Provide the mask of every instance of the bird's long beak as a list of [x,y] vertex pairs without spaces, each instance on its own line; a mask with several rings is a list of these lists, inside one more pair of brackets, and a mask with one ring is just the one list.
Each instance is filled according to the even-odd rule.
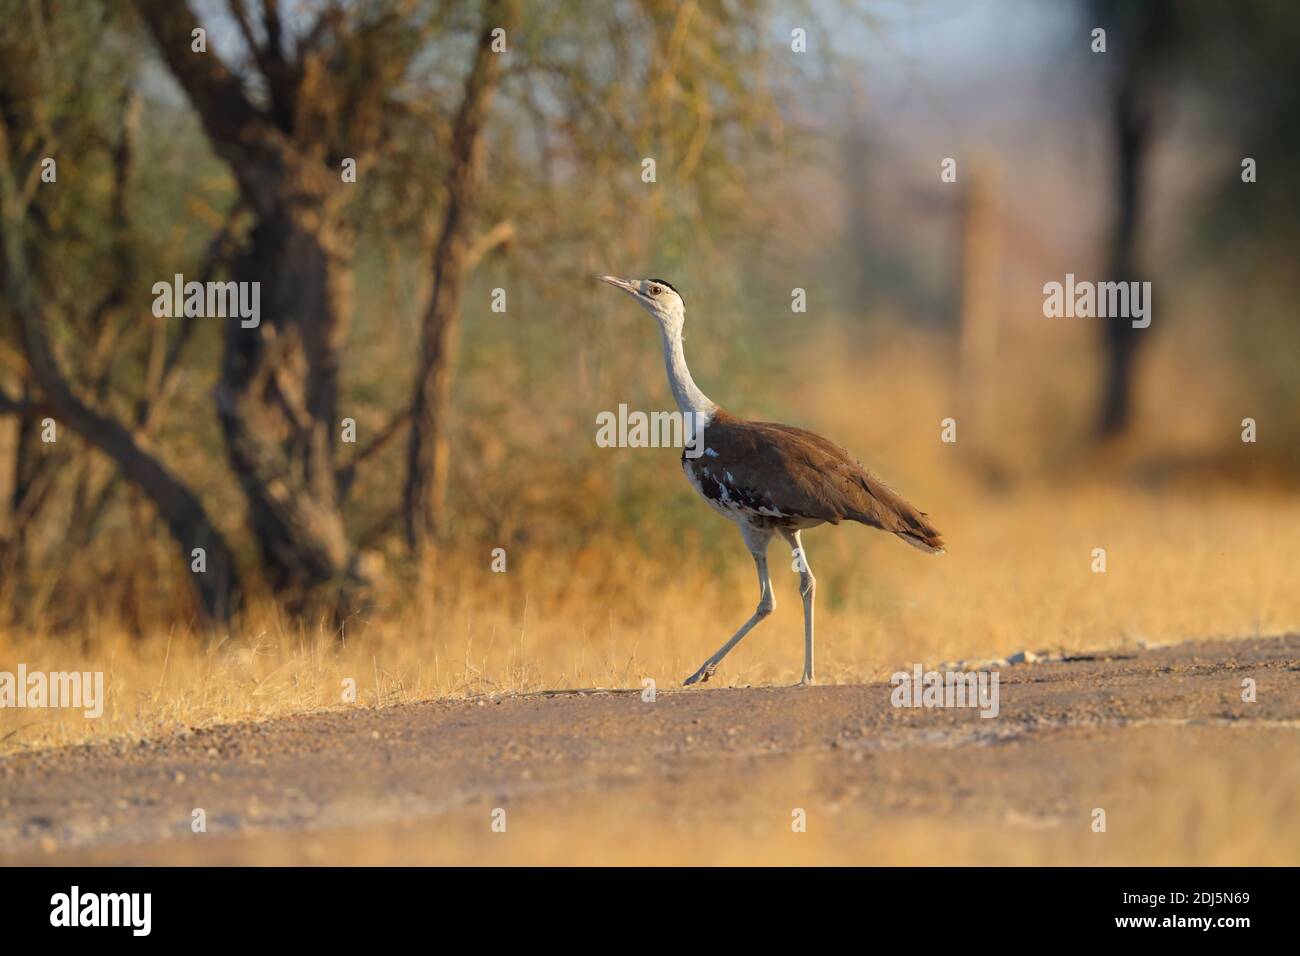
[[598,280],[616,287],[634,295],[638,295],[638,291],[636,284],[629,280],[607,275],[597,277]]

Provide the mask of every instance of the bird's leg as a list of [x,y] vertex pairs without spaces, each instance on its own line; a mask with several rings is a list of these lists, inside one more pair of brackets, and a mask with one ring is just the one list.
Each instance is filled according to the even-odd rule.
[[800,592],[803,600],[805,633],[805,661],[801,685],[811,685],[815,683],[814,668],[814,602],[816,583],[801,541],[801,532],[796,530],[792,532],[782,531],[782,535],[792,548],[796,559],[795,567],[800,572]]
[[766,549],[772,533],[742,528],[745,539],[750,548],[757,570],[760,586],[759,604],[755,612],[726,643],[715,652],[684,684],[688,686],[701,681],[707,682],[714,672],[718,664],[735,645],[763,619],[773,612],[775,605],[766,556]]

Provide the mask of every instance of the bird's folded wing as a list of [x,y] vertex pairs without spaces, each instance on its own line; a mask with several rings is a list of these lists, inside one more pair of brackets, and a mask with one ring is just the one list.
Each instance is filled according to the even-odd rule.
[[925,516],[869,472],[844,449],[822,437],[802,429],[775,423],[742,421],[722,412],[705,428],[703,465],[731,490],[732,497],[762,502],[784,516],[811,518],[836,523],[846,518],[894,533],[937,539],[938,533]]

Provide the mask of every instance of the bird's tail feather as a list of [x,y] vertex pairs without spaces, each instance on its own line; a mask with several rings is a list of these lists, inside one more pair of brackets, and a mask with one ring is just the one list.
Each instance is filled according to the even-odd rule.
[[871,497],[872,507],[852,516],[856,520],[891,532],[913,546],[928,553],[944,553],[945,545],[941,533],[929,519],[927,515],[912,505],[874,476],[864,473],[859,478],[863,487]]
[[936,532],[927,538],[908,532],[896,532],[898,537],[920,550],[933,554],[941,554],[946,552],[941,536]]

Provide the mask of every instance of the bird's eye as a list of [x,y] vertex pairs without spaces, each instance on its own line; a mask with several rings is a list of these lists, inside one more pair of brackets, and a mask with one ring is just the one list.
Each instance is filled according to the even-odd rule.
[[649,293],[653,296],[658,296],[662,291],[660,287],[656,286],[650,286]]

